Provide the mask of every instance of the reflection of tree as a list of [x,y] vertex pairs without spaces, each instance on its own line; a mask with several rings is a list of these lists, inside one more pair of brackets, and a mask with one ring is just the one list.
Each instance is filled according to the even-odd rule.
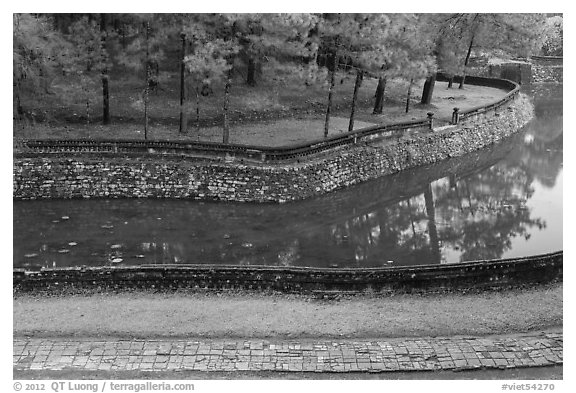
[[555,122],[548,125],[548,128],[537,127],[533,124],[530,125],[527,131],[525,143],[520,147],[516,149],[510,158],[512,162],[533,175],[540,183],[548,188],[554,187],[558,175],[562,168],[563,158],[563,140],[562,123]]
[[428,227],[430,242],[430,249],[433,260],[436,264],[441,262],[441,255],[440,248],[439,239],[435,216],[434,199],[431,186],[429,184],[424,193],[426,207],[426,211],[428,216]]
[[[426,234],[426,228],[427,218],[421,196],[417,196],[390,204],[383,204],[372,210],[347,219],[343,222],[331,225],[329,235],[333,243],[329,254],[339,255],[341,260],[347,257],[356,261],[356,266],[391,265],[395,263],[410,264],[437,263],[436,259],[431,255]],[[314,236],[314,241],[317,245],[323,241]]]
[[[330,266],[388,266],[387,261],[405,265],[437,263],[442,260],[453,260],[455,253],[462,260],[500,257],[510,248],[513,237],[527,236],[531,226],[542,227],[546,224],[539,218],[531,218],[525,202],[534,194],[534,179],[547,187],[553,187],[562,169],[562,121],[556,117],[531,122],[524,135],[518,134],[496,145],[468,155],[371,181],[305,201],[276,205],[272,204],[206,203],[189,201],[143,200],[14,202],[14,266],[37,264],[41,261],[57,261],[57,266],[71,266],[79,262],[97,265],[109,262],[109,245],[122,241],[123,263],[201,263]],[[72,240],[79,244],[68,254],[59,254],[58,250]],[[69,221],[55,223],[63,214],[72,217]],[[54,245],[46,250],[39,248],[43,244]],[[38,254],[38,258],[25,258],[30,253]],[[144,243],[151,244],[146,251],[140,246]]]
[[534,226],[541,228],[546,225],[538,218],[530,218],[530,211],[526,206],[526,202],[533,194],[532,175],[518,167],[509,166],[502,163],[481,172],[457,181],[454,187],[446,187],[445,183],[435,187],[437,211],[447,225],[441,227],[439,236],[445,245],[455,250],[461,250],[460,261],[501,258],[505,251],[511,248],[511,239],[518,236],[529,237],[528,229]]

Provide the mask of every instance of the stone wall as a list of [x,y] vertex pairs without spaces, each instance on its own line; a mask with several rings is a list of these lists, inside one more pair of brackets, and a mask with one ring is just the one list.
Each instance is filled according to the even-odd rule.
[[491,64],[477,65],[470,67],[468,72],[472,75],[486,77],[507,79],[523,84],[548,82],[563,83],[563,62],[561,57],[535,57],[530,58],[530,62],[522,61],[510,61],[497,64]]
[[236,266],[176,266],[108,267],[57,269],[45,269],[39,272],[28,272],[18,269],[13,270],[13,284],[14,292],[88,293],[93,292],[141,289],[168,290],[243,290],[325,294],[330,293],[398,293],[427,292],[516,287],[562,281],[563,277],[563,252],[521,258],[442,265],[389,268],[320,269],[316,268]]
[[517,131],[532,118],[533,107],[527,98],[521,95],[509,105],[468,120],[458,126],[435,132],[426,132],[365,144],[349,145],[300,163],[274,164],[227,162],[223,160],[170,156],[163,157],[133,156],[111,153],[76,153],[16,154],[13,166],[13,195],[15,199],[62,198],[109,198],[130,197],[185,198],[204,200],[283,202],[307,198],[392,173],[466,154],[498,142]]

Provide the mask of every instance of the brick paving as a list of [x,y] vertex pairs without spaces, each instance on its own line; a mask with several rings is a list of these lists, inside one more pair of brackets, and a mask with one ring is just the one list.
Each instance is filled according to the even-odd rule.
[[247,340],[121,339],[85,339],[13,338],[13,365],[16,370],[52,370],[73,369],[118,371],[129,370],[163,371],[172,370],[218,371],[257,371],[262,370],[288,372],[380,372],[403,371],[459,370],[527,367],[563,364],[563,333],[559,331],[509,336],[481,337],[421,338],[375,340],[295,341],[251,339]]

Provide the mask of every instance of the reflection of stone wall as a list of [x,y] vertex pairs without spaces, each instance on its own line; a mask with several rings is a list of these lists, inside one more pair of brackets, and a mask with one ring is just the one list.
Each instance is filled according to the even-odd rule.
[[532,118],[533,108],[527,99],[520,95],[508,108],[499,108],[496,114],[479,115],[460,125],[443,131],[406,136],[397,140],[367,145],[348,146],[300,164],[247,164],[219,162],[202,159],[179,159],[171,157],[159,160],[144,156],[136,158],[103,153],[93,154],[69,154],[19,155],[14,159],[13,174],[13,195],[15,199],[59,198],[100,198],[133,197],[186,198],[205,200],[250,201],[264,202],[269,201],[282,202],[307,198],[385,175],[463,155],[499,141],[517,131]]
[[533,77],[532,81],[535,83],[546,82],[554,82],[563,83],[563,66],[542,66],[534,64],[532,69]]
[[395,293],[464,290],[487,288],[497,288],[563,281],[563,252],[522,258],[420,267],[332,269],[239,266],[235,267],[213,265],[209,266],[155,266],[151,267],[48,269],[38,272],[25,272],[16,268],[13,273],[13,287],[16,292],[27,292],[42,291],[72,293],[108,290],[133,289],[175,290],[181,288],[193,290],[241,290],[278,291],[292,293],[324,293],[328,291],[342,292]]

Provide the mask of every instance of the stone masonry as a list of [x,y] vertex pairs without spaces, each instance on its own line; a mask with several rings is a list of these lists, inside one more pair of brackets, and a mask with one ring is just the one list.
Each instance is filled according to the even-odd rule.
[[438,131],[413,134],[390,140],[373,141],[344,147],[327,154],[298,163],[270,164],[215,161],[204,158],[158,157],[141,157],[103,156],[87,153],[75,155],[53,154],[25,157],[15,157],[13,168],[13,198],[18,199],[63,198],[108,198],[131,197],[175,198],[253,202],[284,202],[308,198],[385,175],[463,155],[500,141],[515,133],[532,118],[533,108],[528,99],[521,95],[509,106],[468,120],[458,127],[449,127]]
[[13,366],[15,370],[60,370],[67,369],[113,371],[133,370],[150,371],[182,370],[211,371],[270,371],[293,372],[376,372],[493,369],[555,365],[563,364],[563,335],[560,330],[514,336],[389,339],[376,339],[368,341],[348,340],[292,341],[251,339],[241,340],[131,339],[78,339],[32,338],[16,337],[13,341]]

